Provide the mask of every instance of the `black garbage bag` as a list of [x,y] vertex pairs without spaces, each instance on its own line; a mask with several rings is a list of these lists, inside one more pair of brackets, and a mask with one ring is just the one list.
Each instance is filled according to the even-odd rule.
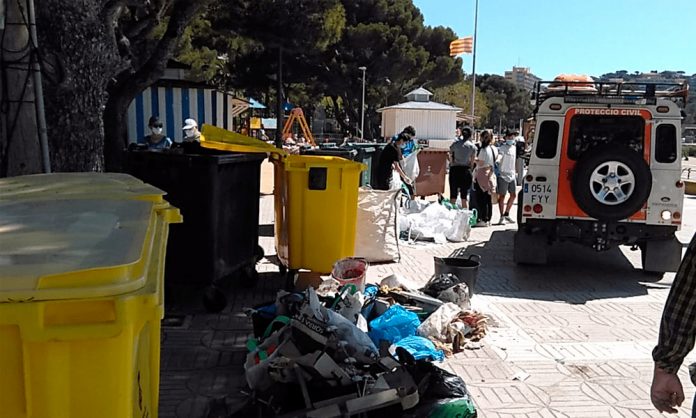
[[477,417],[476,409],[464,382],[462,378],[436,366],[432,362],[418,361],[406,365],[419,387],[420,402],[415,408],[402,412],[401,416],[407,418],[420,418],[424,417],[439,418],[473,418]]
[[437,298],[440,293],[461,282],[457,276],[450,273],[433,276],[421,290],[428,295]]

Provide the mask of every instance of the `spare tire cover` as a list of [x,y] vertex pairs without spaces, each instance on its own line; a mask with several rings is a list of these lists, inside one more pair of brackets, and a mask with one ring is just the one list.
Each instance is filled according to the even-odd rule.
[[573,172],[571,186],[573,195],[579,207],[590,216],[599,220],[608,221],[615,221],[629,218],[641,209],[648,198],[652,187],[652,176],[648,165],[640,154],[626,147],[613,145],[609,145],[596,148],[588,152],[580,158]]

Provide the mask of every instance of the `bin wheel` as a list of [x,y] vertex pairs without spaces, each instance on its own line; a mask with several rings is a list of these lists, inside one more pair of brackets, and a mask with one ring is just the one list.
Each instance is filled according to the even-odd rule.
[[242,286],[249,288],[255,287],[258,281],[259,275],[256,270],[255,265],[248,265],[244,267],[239,271],[239,278],[241,281]]
[[262,246],[257,245],[255,254],[255,258],[256,262],[258,262],[262,260],[265,256],[265,252]]
[[286,291],[290,291],[294,290],[296,281],[297,281],[299,274],[299,270],[295,269],[291,269],[287,271],[286,280]]
[[221,290],[214,286],[209,286],[211,287],[206,288],[205,292],[203,296],[203,304],[207,311],[213,313],[217,313],[221,311],[226,307],[227,303],[227,298]]

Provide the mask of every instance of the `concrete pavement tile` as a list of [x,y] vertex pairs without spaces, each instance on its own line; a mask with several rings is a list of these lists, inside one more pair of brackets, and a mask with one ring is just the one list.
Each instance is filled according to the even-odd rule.
[[549,406],[550,398],[544,391],[540,389],[522,382],[503,382],[485,383],[471,382],[469,386],[476,405],[487,414],[495,413],[503,415],[506,414],[515,414],[515,416],[524,416],[527,414],[533,414],[545,409]]
[[201,342],[202,345],[207,348],[223,352],[247,352],[246,345],[248,339],[253,336],[252,331],[238,331],[217,330],[208,332],[202,337]]
[[563,327],[555,327],[543,328],[541,327],[524,330],[520,330],[520,332],[524,332],[532,338],[536,343],[552,343],[575,342],[589,341],[590,337],[584,330],[571,327],[572,322],[569,321],[567,326]]
[[456,374],[462,377],[468,385],[477,385],[482,383],[511,382],[514,374],[511,368],[505,362],[501,361],[461,359],[456,359],[452,360],[448,360],[448,364]]

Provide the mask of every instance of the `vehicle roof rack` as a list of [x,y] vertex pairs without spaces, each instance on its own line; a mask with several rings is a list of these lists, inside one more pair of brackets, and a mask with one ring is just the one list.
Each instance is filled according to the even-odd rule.
[[689,88],[688,83],[666,82],[635,82],[613,81],[592,81],[588,80],[576,81],[556,81],[540,81],[535,84],[535,97],[536,101],[535,114],[538,110],[540,105],[547,99],[553,97],[563,97],[565,103],[592,104],[646,105],[655,105],[658,97],[672,100],[682,108],[686,106]]

